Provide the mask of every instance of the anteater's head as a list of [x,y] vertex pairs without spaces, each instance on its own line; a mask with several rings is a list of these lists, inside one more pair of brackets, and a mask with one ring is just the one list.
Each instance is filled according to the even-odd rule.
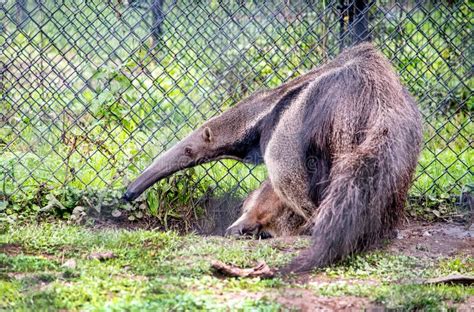
[[247,235],[257,236],[262,238],[283,236],[300,234],[301,226],[306,222],[303,218],[297,215],[281,201],[279,197],[274,191],[270,181],[267,180],[257,189],[249,194],[242,207],[242,216],[232,224],[226,231],[226,235],[236,236]]
[[130,201],[135,199],[149,187],[159,180],[168,176],[180,170],[194,166],[200,163],[204,163],[216,157],[222,143],[214,134],[213,130],[208,126],[203,126],[192,133],[156,159],[138,178],[129,185],[123,199]]
[[155,159],[153,163],[134,181],[129,185],[123,199],[130,201],[135,199],[154,183],[180,170],[220,159],[229,159],[244,160],[249,162],[258,163],[262,160],[259,144],[259,139],[260,135],[257,128],[257,121],[251,119],[248,112],[243,113],[239,107],[235,107],[220,116],[212,118],[175,145]]

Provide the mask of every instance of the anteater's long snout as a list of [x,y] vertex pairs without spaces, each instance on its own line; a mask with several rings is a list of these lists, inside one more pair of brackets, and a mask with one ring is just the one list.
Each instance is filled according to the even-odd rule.
[[137,192],[129,191],[127,190],[124,194],[122,198],[126,201],[131,202],[137,198],[140,194],[136,193]]
[[164,170],[166,166],[156,161],[151,165],[135,180],[129,185],[126,191],[123,196],[123,199],[130,202],[134,200],[140,196],[143,192],[155,183],[165,177],[171,174],[168,170]]
[[167,151],[162,155],[160,156],[133,181],[128,187],[123,197],[124,200],[131,202],[140,196],[148,188],[158,181],[169,176],[174,173],[187,167],[191,164],[191,160],[181,157],[180,148],[179,144],[176,146]]

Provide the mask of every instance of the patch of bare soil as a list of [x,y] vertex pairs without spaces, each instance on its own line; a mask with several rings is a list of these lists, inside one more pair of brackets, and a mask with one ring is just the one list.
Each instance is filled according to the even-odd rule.
[[331,297],[317,296],[309,290],[296,288],[279,291],[262,293],[252,293],[240,292],[236,293],[224,292],[218,295],[225,301],[229,303],[242,301],[244,299],[251,299],[255,300],[264,299],[268,301],[273,301],[283,306],[291,311],[299,311],[303,312],[310,311],[383,311],[383,306],[371,303],[369,299],[352,296],[336,297]]
[[464,225],[453,223],[419,223],[413,222],[402,227],[398,232],[397,237],[390,242],[386,249],[391,252],[415,257],[424,258],[437,259],[441,257],[450,257],[460,255],[474,256],[474,230],[466,229]]
[[329,277],[324,273],[313,274],[315,273],[305,273],[307,274],[302,274],[294,276],[288,278],[287,280],[297,284],[304,285],[325,285],[338,283],[342,283],[348,285],[355,285],[359,284],[375,286],[380,285],[380,281],[368,279],[342,278]]
[[15,257],[21,255],[35,256],[38,257],[50,260],[63,262],[65,254],[74,252],[78,252],[80,249],[74,246],[62,246],[59,250],[44,252],[29,250],[22,246],[18,244],[4,243],[0,243],[0,254],[4,254],[10,257]]
[[19,254],[23,253],[22,247],[20,245],[16,244],[0,244],[0,252],[9,256],[15,256]]
[[311,291],[302,289],[287,289],[277,297],[276,301],[286,307],[300,311],[357,311],[361,311],[365,310],[370,311],[376,311],[378,310],[383,311],[383,306],[377,305],[372,303],[367,299],[353,296],[335,297],[331,297],[315,296]]
[[449,308],[453,308],[460,312],[467,311],[465,312],[470,311],[472,312],[474,309],[474,296],[470,296],[464,302],[460,304],[448,303]]

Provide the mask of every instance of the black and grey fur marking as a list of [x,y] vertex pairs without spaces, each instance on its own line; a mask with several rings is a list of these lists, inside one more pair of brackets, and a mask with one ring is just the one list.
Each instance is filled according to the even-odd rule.
[[395,226],[403,211],[404,204],[421,145],[421,118],[415,103],[401,84],[388,61],[369,44],[365,43],[347,50],[332,61],[275,89],[258,93],[242,101],[221,115],[211,119],[171,149],[159,157],[128,188],[124,198],[133,200],[156,181],[182,169],[217,159],[230,158],[251,162],[264,162],[270,175],[265,197],[278,200],[279,206],[292,212],[277,215],[292,215],[313,224],[313,245],[281,272],[300,272],[327,265],[368,247],[383,237]]

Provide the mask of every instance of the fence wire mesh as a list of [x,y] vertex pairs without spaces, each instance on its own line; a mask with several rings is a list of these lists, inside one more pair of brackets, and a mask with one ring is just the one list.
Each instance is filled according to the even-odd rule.
[[[275,87],[332,58],[345,47],[364,40],[371,40],[392,62],[407,87],[416,98],[424,116],[424,146],[411,194],[418,197],[459,195],[473,187],[472,112],[474,105],[472,97],[472,22],[474,17],[470,1],[313,1],[309,0],[263,1],[191,1],[135,0],[83,1],[0,0],[0,77],[1,119],[0,146],[1,150],[0,179],[2,197],[12,201],[34,198],[55,189],[68,188],[121,189],[157,156],[207,119],[218,114],[258,89]],[[192,187],[196,190],[243,194],[257,186],[265,177],[265,169],[230,161],[220,161],[197,168],[176,178],[193,178]]]

